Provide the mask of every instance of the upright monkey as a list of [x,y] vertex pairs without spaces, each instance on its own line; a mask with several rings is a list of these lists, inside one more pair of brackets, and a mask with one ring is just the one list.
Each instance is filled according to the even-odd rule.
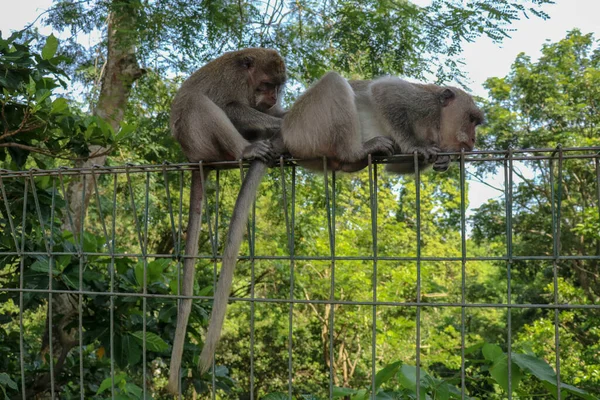
[[[190,162],[247,159],[267,161],[274,155],[269,138],[280,130],[284,112],[280,106],[280,99],[286,79],[285,62],[275,50],[260,48],[250,48],[226,53],[205,65],[189,77],[181,86],[172,103],[170,124],[172,132]],[[193,171],[190,199],[190,208],[186,239],[182,296],[192,296],[193,290],[195,257],[197,256],[204,190],[201,177],[202,171]],[[180,368],[188,321],[192,304],[191,299],[182,299],[179,306],[177,323],[171,358],[168,389],[173,395],[178,393]],[[204,167],[207,176],[210,170]]]
[[[348,81],[335,72],[329,72],[299,98],[284,117],[281,134],[275,137],[273,141],[276,153],[289,152],[293,157],[304,159],[300,164],[310,169],[323,170],[322,157],[328,157],[328,169],[352,172],[367,167],[367,154],[391,155],[395,150],[409,154],[416,151],[423,157],[419,165],[424,168],[433,164],[434,170],[445,171],[450,164],[450,156],[438,157],[437,152],[449,152],[474,149],[476,134],[476,126],[483,122],[483,114],[468,94],[461,89],[430,84],[417,84],[392,77],[385,77],[370,81]],[[210,323],[200,358],[199,367],[202,373],[209,369],[221,332],[232,282],[233,274],[249,211],[259,183],[266,168],[264,163],[253,163],[240,191],[230,223],[219,281],[216,290]],[[386,169],[392,173],[403,174],[414,172],[412,164],[388,164]]]

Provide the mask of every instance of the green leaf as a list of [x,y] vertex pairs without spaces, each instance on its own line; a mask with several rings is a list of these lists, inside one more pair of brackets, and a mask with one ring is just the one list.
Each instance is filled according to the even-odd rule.
[[132,395],[137,399],[141,399],[143,394],[143,393],[142,389],[138,386],[132,383],[126,383],[128,384],[124,385],[123,391],[128,394]]
[[[502,356],[496,360],[492,366],[489,370],[492,377],[503,389],[507,394],[509,390],[508,385],[508,358],[506,354],[502,354]],[[516,390],[523,376],[521,369],[513,362],[511,366],[511,388],[513,392]]]
[[[416,372],[417,370],[415,366],[407,365],[406,364],[401,366],[399,377],[400,382],[402,386],[408,389],[412,390],[416,392]],[[425,370],[420,369],[420,390],[419,394],[421,400],[426,400],[427,387],[423,379],[428,376]]]
[[278,392],[273,392],[275,393],[270,393],[263,397],[262,400],[288,400],[289,398],[287,394],[286,393]]
[[[443,382],[438,386],[441,388],[445,388],[442,390],[446,391],[446,389],[451,396],[451,397],[458,398],[462,398],[462,390],[459,388],[448,383],[444,381],[440,381]],[[465,399],[470,399],[470,397],[465,395]]]
[[36,92],[36,82],[34,81],[32,76],[30,74],[29,79],[29,81],[27,87],[27,94],[30,96],[34,96]]
[[96,124],[97,123],[93,122],[89,124],[84,132],[83,132],[85,140],[87,141],[91,138],[94,133],[96,129]]
[[96,126],[100,131],[102,135],[103,139],[107,139],[111,138],[114,134],[114,131],[111,125],[107,123],[104,119],[97,117],[96,120]]
[[56,258],[56,263],[57,269],[63,270],[71,261],[72,257],[71,255],[61,255]]
[[120,126],[120,128],[116,135],[115,139],[116,141],[120,141],[130,136],[132,132],[134,132],[136,128],[136,124],[128,124],[124,122],[122,122]]
[[566,391],[571,393],[581,398],[588,400],[597,400],[597,397],[591,395],[587,392],[574,386],[567,384],[565,384],[561,382],[561,391]]
[[590,400],[597,400],[598,398],[594,396],[593,396],[584,390],[579,388],[572,385],[570,385],[561,382],[560,386],[561,392],[566,391],[574,395],[583,399]]
[[504,355],[504,353],[500,347],[499,345],[489,343],[485,343],[482,348],[482,352],[486,360],[488,360],[494,362],[500,358]]
[[[427,374],[422,381],[422,390],[426,390],[428,395],[428,399],[430,398],[438,400],[447,400],[452,398],[459,399],[463,398],[461,389],[455,386],[454,386],[443,380],[435,378]],[[472,399],[465,394],[464,399]],[[423,380],[427,381],[424,384]]]
[[[22,80],[19,76],[9,70],[0,75],[0,85],[3,86],[3,89],[12,89],[14,90],[19,89]],[[3,94],[5,91],[5,96],[9,99],[10,94],[7,90],[3,90]]]
[[93,234],[88,232],[84,232],[83,237],[83,250],[86,252],[94,252],[98,251],[101,245],[103,244],[104,240],[97,236]]
[[12,389],[14,390],[18,390],[17,383],[11,379],[9,375],[5,373],[0,373],[0,385],[3,386],[7,386]]
[[227,377],[229,373],[229,371],[227,367],[222,365],[217,365],[214,370],[215,376],[220,377]]
[[358,392],[357,391],[356,389],[333,386],[333,398],[344,397],[353,395]]
[[60,97],[56,99],[52,102],[52,104],[51,113],[56,114],[61,113],[67,109],[68,107],[68,103],[66,99],[61,97]]
[[53,92],[47,89],[40,89],[36,94],[36,101],[39,103],[41,103],[45,101],[52,93]]
[[45,60],[50,60],[55,54],[57,50],[58,46],[58,40],[52,33],[47,39],[45,44],[42,50],[42,58]]
[[394,400],[399,398],[398,394],[392,391],[378,391],[375,396],[375,400]]
[[359,389],[351,398],[351,400],[365,400],[369,397],[367,389]]
[[71,288],[72,289],[78,289],[79,287],[78,279],[73,278],[71,277],[75,274],[73,273],[69,274],[71,275],[63,274],[62,278],[65,284]]
[[[512,359],[517,364],[525,371],[530,373],[543,382],[545,382],[547,387],[550,392],[556,392],[557,384],[557,377],[555,372],[551,366],[544,360],[527,354],[513,354]],[[571,385],[565,384],[561,382],[561,391],[567,391],[579,397],[586,399],[597,399],[587,392]]]
[[398,361],[391,364],[386,365],[384,368],[377,372],[375,379],[375,389],[376,391],[380,388],[382,384],[386,382],[395,376],[402,365],[402,361]]
[[[158,282],[162,280],[163,275],[162,275],[166,268],[169,264],[169,260],[165,259],[158,259],[147,264],[146,275],[147,285]],[[144,280],[144,265],[142,260],[136,264],[135,269],[135,273],[136,279],[142,287]]]
[[117,358],[117,362],[122,366],[131,365],[136,365],[140,361],[142,353],[142,347],[138,344],[138,340],[130,335],[123,335],[115,338],[115,347],[116,349],[115,354]]
[[49,176],[44,176],[35,179],[38,187],[41,189],[46,189],[50,187],[51,185],[51,180]]
[[[104,379],[101,383],[101,384],[96,393],[96,394],[100,394],[101,393],[112,387],[112,377],[109,376],[108,378]],[[124,373],[119,373],[115,375],[114,379],[115,383],[115,388],[122,381],[126,379],[126,374]]]
[[465,350],[465,355],[469,355],[474,353],[480,349],[485,345],[488,343],[482,342],[468,347]]
[[555,385],[556,383],[556,373],[548,363],[544,360],[530,355],[524,354],[512,354],[512,361],[518,365],[522,370],[530,373],[539,379]]
[[30,267],[31,270],[37,272],[48,273],[49,271],[49,261],[47,260],[36,260]]
[[[167,343],[161,338],[153,332],[146,332],[146,346],[147,350],[160,353],[166,351],[169,347]],[[130,334],[139,341],[137,342],[143,343],[143,331],[138,331]]]
[[435,399],[438,400],[449,400],[450,398],[450,391],[447,384],[446,385],[445,383],[435,388]]

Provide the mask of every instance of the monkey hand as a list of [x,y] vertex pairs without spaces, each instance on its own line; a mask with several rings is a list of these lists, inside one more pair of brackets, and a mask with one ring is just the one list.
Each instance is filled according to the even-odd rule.
[[271,142],[268,140],[259,140],[248,145],[243,151],[242,155],[242,159],[252,160],[256,159],[266,163],[273,159],[273,148]]
[[426,147],[417,147],[412,151],[416,151],[418,155],[424,159],[428,164],[432,164],[435,163],[438,157],[438,153],[441,151],[438,147],[434,146],[430,146]]
[[270,127],[266,129],[266,138],[272,138],[277,135],[281,134],[281,127],[283,119],[281,118],[273,118],[273,122]]
[[383,136],[378,136],[371,139],[364,143],[364,147],[366,154],[380,155],[385,156],[389,156],[395,154],[395,142],[391,138]]
[[450,165],[451,159],[451,157],[447,155],[442,155],[438,156],[434,164],[433,165],[433,169],[438,172],[443,172],[447,171]]

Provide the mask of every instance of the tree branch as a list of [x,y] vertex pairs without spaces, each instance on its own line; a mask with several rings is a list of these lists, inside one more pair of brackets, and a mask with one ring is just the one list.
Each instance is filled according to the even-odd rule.
[[36,153],[45,155],[50,157],[68,160],[75,161],[82,161],[104,156],[112,151],[112,147],[110,147],[104,151],[100,152],[94,153],[86,157],[70,157],[64,156],[42,149],[35,147],[13,142],[8,142],[6,143],[0,143],[0,147],[9,148],[7,147],[17,148]]

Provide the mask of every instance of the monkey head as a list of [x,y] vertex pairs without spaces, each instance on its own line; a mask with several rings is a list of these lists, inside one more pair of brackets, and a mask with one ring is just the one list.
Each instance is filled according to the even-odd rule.
[[284,60],[276,51],[271,49],[254,48],[244,50],[239,52],[240,64],[247,74],[248,96],[248,101],[250,106],[261,111],[266,111],[278,104],[287,78]]
[[441,107],[439,138],[439,148],[443,151],[453,152],[463,150],[470,151],[474,149],[476,138],[476,127],[484,122],[484,114],[475,104],[471,96],[462,90],[454,87],[444,87],[439,96]]

